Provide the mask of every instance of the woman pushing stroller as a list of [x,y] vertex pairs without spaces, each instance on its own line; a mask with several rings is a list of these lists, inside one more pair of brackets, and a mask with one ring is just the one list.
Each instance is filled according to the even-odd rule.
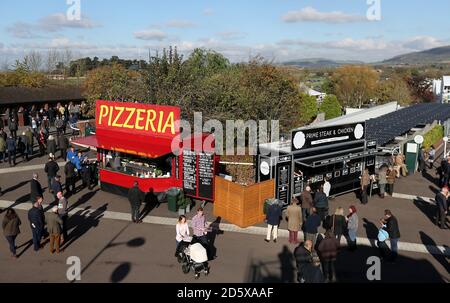
[[186,243],[190,243],[192,239],[190,236],[189,226],[188,226],[186,217],[183,215],[179,217],[178,222],[176,226],[176,241],[177,245],[176,248],[175,257],[179,257],[180,255],[181,247],[183,242]]

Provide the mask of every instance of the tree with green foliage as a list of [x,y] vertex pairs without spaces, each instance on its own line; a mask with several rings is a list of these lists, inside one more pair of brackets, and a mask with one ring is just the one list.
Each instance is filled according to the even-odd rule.
[[308,124],[312,122],[317,116],[318,112],[318,107],[317,100],[315,97],[307,95],[308,94],[300,94],[300,121],[304,124]]
[[327,120],[339,117],[342,115],[342,108],[336,96],[332,95],[327,95],[324,99],[319,109],[319,112],[325,114],[325,119]]

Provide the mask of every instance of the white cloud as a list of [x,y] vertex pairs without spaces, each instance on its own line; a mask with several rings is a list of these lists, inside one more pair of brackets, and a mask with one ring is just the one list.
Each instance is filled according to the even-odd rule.
[[447,43],[434,37],[426,36],[417,36],[419,37],[415,37],[404,43],[404,47],[407,48],[414,50],[418,50],[419,51],[438,47],[446,45]]
[[187,28],[194,27],[197,25],[193,22],[188,20],[171,20],[166,23],[167,28],[168,27],[177,28]]
[[217,37],[218,36],[224,40],[234,40],[241,39],[246,37],[246,34],[242,32],[234,31],[229,31],[225,32],[221,32],[217,33]]
[[152,29],[148,29],[150,30],[145,30],[139,31],[134,33],[134,37],[137,39],[144,40],[152,40],[161,41],[167,38],[167,34],[164,32],[160,30]]
[[301,10],[297,11],[290,11],[285,14],[282,18],[283,21],[288,23],[303,22],[315,22],[336,23],[359,22],[364,21],[368,21],[365,16],[352,15],[342,12],[338,11],[330,12],[321,12],[317,10],[312,7],[306,7]]
[[58,13],[47,16],[43,18],[38,21],[38,26],[44,30],[44,31],[53,32],[59,31],[65,28],[74,28],[89,29],[100,26],[99,25],[90,20],[87,16],[82,15],[80,20],[73,20],[75,21],[68,20],[66,15],[62,13]]
[[215,12],[214,11],[212,8],[207,8],[205,9],[204,9],[202,14],[206,16],[210,16],[214,15]]

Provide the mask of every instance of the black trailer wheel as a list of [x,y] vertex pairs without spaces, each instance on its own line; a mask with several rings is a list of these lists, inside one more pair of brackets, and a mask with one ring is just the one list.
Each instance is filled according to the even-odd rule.
[[189,264],[183,264],[182,266],[182,270],[184,274],[188,274],[190,270],[190,268]]

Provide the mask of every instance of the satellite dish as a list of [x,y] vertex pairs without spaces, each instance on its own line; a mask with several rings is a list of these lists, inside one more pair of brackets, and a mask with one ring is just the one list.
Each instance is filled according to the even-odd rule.
[[416,136],[414,139],[415,143],[420,145],[424,143],[424,137],[420,135]]

